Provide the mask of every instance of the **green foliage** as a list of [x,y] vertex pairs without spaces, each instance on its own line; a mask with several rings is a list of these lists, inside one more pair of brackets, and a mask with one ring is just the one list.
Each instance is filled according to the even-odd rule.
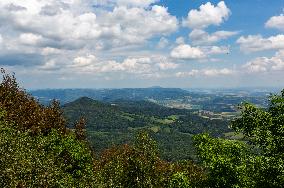
[[191,188],[190,183],[186,175],[183,173],[178,172],[178,173],[173,174],[172,179],[170,181],[169,188]]
[[253,105],[246,103],[241,106],[241,116],[235,119],[232,123],[233,129],[245,136],[247,142],[243,142],[231,140],[219,139],[215,139],[206,134],[195,136],[196,146],[200,158],[209,171],[209,184],[215,187],[263,187],[267,188],[272,187],[283,187],[284,183],[284,98],[284,89],[280,95],[272,95],[270,98],[270,104],[267,110],[258,108]]
[[20,132],[1,121],[0,126],[0,187],[14,187],[18,186],[23,187],[89,187],[93,180],[93,174],[92,157],[87,147],[82,143],[77,140],[73,134],[69,134],[68,136],[63,136],[55,130],[51,130],[51,132],[46,135],[42,135],[32,136],[29,131],[27,132]]
[[259,167],[254,169],[254,174],[256,174],[255,178],[257,186],[276,187],[281,187],[284,183],[284,139],[284,89],[280,95],[271,95],[269,99],[270,104],[267,110],[260,109],[250,104],[244,104],[242,107],[242,116],[234,121],[232,123],[232,127],[237,131],[243,133],[254,147],[260,148],[260,155],[255,160],[255,165]]
[[98,162],[97,167],[98,177],[105,187],[158,187],[159,183],[155,167],[158,161],[157,152],[155,148],[155,142],[151,139],[145,133],[141,133],[138,137],[137,143],[141,143],[133,146],[126,145],[112,148],[107,150],[102,154],[101,158]]
[[[96,172],[96,178],[100,183],[102,187],[149,187],[177,187],[192,184],[196,187],[202,187],[204,179],[204,171],[200,168],[192,163],[170,163],[162,160],[158,157],[156,143],[151,139],[147,133],[143,132],[137,135],[134,145],[127,145],[114,147],[105,151],[101,157],[97,162],[95,166],[97,167]],[[182,174],[182,177],[181,177],[177,174]]]
[[200,135],[196,135],[194,138],[196,142],[196,146],[198,153],[199,158],[203,161],[205,166],[209,169],[210,174],[208,180],[209,185],[213,187],[244,187],[246,184],[246,178],[245,176],[247,172],[246,165],[247,164],[248,150],[247,146],[243,143],[239,141],[212,138],[207,134],[202,134]]
[[0,108],[6,112],[5,121],[6,121],[17,127],[18,130],[31,130],[33,134],[43,133],[46,134],[52,129],[56,129],[62,133],[65,133],[66,129],[65,124],[65,120],[62,114],[62,112],[57,101],[53,101],[49,106],[45,107],[41,105],[31,96],[25,92],[25,90],[21,89],[18,84],[14,75],[10,75],[5,73],[5,72],[2,68],[0,72],[4,75],[0,86]]
[[46,107],[41,105],[31,96],[19,87],[14,75],[6,74],[2,68],[3,79],[0,85],[0,187],[91,187],[93,183],[93,160],[92,155],[88,147],[84,141],[81,141],[75,137],[82,136],[82,130],[83,126],[79,123],[77,126],[76,136],[72,131],[66,129],[65,124],[65,120],[63,116],[58,102],[54,102],[50,105]]

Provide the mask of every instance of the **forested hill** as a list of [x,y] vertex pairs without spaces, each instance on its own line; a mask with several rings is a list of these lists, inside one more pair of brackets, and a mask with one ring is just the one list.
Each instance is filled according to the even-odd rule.
[[150,131],[153,137],[158,141],[163,157],[169,160],[173,160],[190,158],[194,158],[193,147],[191,139],[193,135],[204,132],[209,132],[215,136],[222,136],[231,130],[228,127],[228,122],[220,120],[211,120],[205,119],[193,113],[193,111],[184,109],[177,109],[164,107],[148,101],[134,101],[118,100],[108,103],[100,102],[87,97],[83,97],[72,102],[68,103],[63,106],[64,113],[70,128],[81,117],[85,117],[88,126],[86,126],[88,138],[91,144],[97,151],[101,151],[113,145],[131,142],[132,136],[142,129]]

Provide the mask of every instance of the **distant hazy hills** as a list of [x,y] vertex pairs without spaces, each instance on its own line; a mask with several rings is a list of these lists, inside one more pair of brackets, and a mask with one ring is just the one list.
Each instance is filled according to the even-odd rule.
[[39,99],[39,101],[45,104],[50,102],[50,100],[55,99],[60,100],[62,104],[73,101],[81,97],[87,97],[101,101],[114,101],[119,99],[132,100],[143,100],[148,98],[155,99],[174,99],[183,97],[188,95],[188,91],[177,88],[169,88],[153,87],[151,88],[136,88],[114,89],[53,89],[39,90],[29,91],[32,95]]

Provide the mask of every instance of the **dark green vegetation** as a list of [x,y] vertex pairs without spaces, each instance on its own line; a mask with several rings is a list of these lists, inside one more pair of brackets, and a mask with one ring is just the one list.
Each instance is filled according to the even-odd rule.
[[245,137],[246,141],[240,142],[242,141],[219,139],[215,139],[206,134],[195,136],[196,145],[199,156],[209,170],[209,184],[213,187],[258,187],[269,188],[284,187],[284,103],[284,89],[280,95],[271,95],[269,99],[270,103],[268,109],[260,109],[251,104],[246,103],[241,106],[242,113],[240,117],[231,122],[232,128],[238,133],[242,133]]
[[92,183],[94,178],[92,154],[85,142],[79,141],[74,133],[66,130],[65,122],[60,109],[58,103],[54,102],[50,106],[45,107],[39,104],[30,96],[26,94],[24,90],[19,89],[18,85],[14,77],[9,75],[4,74],[2,82],[0,86],[0,187],[88,187]]
[[[224,187],[271,188],[284,187],[284,126],[284,91],[279,95],[274,95],[269,98],[269,106],[266,110],[246,103],[241,106],[241,115],[231,123],[232,128],[244,137],[241,141],[236,140],[211,137],[218,136],[214,123],[205,122],[190,111],[164,108],[148,102],[133,102],[119,101],[113,104],[104,104],[87,98],[83,98],[65,106],[68,113],[78,116],[92,114],[92,119],[87,120],[87,127],[84,118],[75,119],[69,115],[69,121],[73,121],[74,125],[67,126],[63,113],[58,103],[54,102],[48,106],[43,106],[19,87],[13,75],[8,75],[2,70],[4,75],[0,88],[0,187],[139,187],[143,188],[154,187],[184,188],[197,187]],[[194,136],[194,144],[197,151],[198,161],[194,162],[190,160],[171,162],[162,159],[159,154],[159,140],[167,139],[180,138],[184,135],[192,135],[206,129],[211,130],[211,134],[199,134]],[[98,154],[94,145],[92,150],[86,140],[89,127],[93,127],[95,134],[109,134],[115,141],[118,136],[112,133],[123,134],[128,131],[133,139],[129,140],[125,135],[120,138],[127,138],[128,144],[113,146]],[[147,133],[140,129],[152,130],[152,135],[158,139],[158,143]],[[125,125],[121,130],[119,125],[115,124],[116,119]],[[93,136],[94,142],[99,143],[100,136]],[[194,126],[199,122],[203,129]],[[149,110],[151,105],[154,111]],[[140,122],[131,124],[137,120]],[[90,120],[94,124],[88,124]],[[205,129],[205,123],[209,123]],[[169,133],[165,137],[164,132]]]
[[86,117],[86,123],[87,137],[92,147],[99,153],[105,149],[117,144],[129,143],[137,132],[144,130],[149,131],[151,135],[158,143],[161,153],[162,158],[169,160],[194,159],[195,155],[194,148],[192,142],[192,135],[207,132],[214,136],[223,136],[223,133],[231,131],[228,127],[228,123],[226,121],[218,120],[208,120],[193,114],[191,110],[168,108],[146,101],[132,101],[120,100],[109,103],[104,103],[84,97],[72,102],[64,105],[63,107],[64,113],[69,123],[70,129],[80,117]]

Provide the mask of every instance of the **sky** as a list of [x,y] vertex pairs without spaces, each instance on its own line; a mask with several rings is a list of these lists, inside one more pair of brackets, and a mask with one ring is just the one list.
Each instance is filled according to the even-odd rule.
[[193,88],[227,88],[250,87],[284,87],[284,0],[228,0],[222,1],[182,0],[18,0],[0,0],[0,67],[4,68],[9,72],[14,72],[21,85],[28,89],[61,88],[133,88],[157,86],[166,87]]

